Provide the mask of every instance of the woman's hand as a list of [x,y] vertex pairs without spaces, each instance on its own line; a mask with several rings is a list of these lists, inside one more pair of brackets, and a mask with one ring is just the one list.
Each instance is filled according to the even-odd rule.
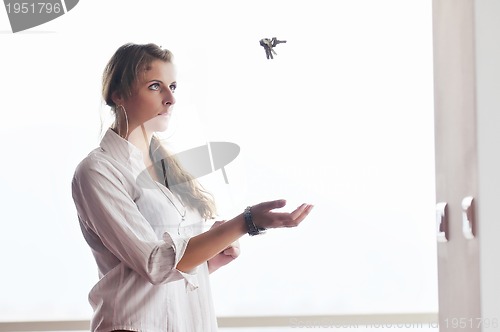
[[[239,241],[236,241],[212,258],[208,260],[208,264],[209,274],[215,271],[219,268],[229,263],[235,259],[240,255],[240,248]],[[217,227],[226,221],[216,221],[211,228]]]
[[284,207],[286,204],[286,200],[281,200],[269,201],[260,203],[251,207],[252,218],[254,223],[257,227],[267,228],[296,227],[304,220],[312,209],[314,205],[308,204],[302,204],[291,213],[283,212],[273,212],[272,210]]
[[[177,269],[183,272],[189,271],[201,264],[208,261],[209,272],[212,272],[235,259],[240,253],[239,246],[237,240],[248,232],[244,217],[244,213],[226,222],[219,222],[215,223],[210,230],[197,235],[191,238],[188,243],[183,256],[177,265]],[[264,202],[251,207],[252,218],[255,226],[262,228],[296,227],[305,219],[313,207],[311,204],[302,204],[291,213],[270,211],[286,206],[286,200],[277,200],[275,201]]]

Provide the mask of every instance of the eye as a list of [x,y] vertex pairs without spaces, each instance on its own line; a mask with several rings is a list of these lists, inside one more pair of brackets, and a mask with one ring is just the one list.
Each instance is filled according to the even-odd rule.
[[158,83],[154,83],[152,84],[148,87],[149,89],[157,91],[160,90],[160,84]]
[[175,91],[177,87],[177,84],[175,83],[174,83],[169,86],[169,87],[172,92],[176,92]]

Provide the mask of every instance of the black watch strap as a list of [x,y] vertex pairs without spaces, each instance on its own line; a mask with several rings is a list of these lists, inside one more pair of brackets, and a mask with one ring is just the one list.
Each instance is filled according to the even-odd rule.
[[245,209],[244,214],[244,218],[247,229],[248,234],[252,236],[257,235],[264,233],[266,229],[261,227],[258,227],[254,224],[251,211],[251,207],[249,206]]

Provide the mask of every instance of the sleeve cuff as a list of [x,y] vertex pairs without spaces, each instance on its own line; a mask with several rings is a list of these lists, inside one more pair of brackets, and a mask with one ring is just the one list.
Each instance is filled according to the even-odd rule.
[[183,256],[187,247],[188,241],[189,243],[189,238],[179,237],[175,237],[171,235],[166,231],[163,235],[163,239],[167,245],[170,245],[173,249],[175,254],[174,263],[174,271],[180,276],[184,279],[185,285],[187,291],[193,291],[199,287],[199,283],[197,274],[198,272],[198,267],[195,268],[187,272],[183,272],[177,269],[176,266]]

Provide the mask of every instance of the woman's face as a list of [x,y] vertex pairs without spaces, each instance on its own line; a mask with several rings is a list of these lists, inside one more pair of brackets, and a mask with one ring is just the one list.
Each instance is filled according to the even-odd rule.
[[175,102],[174,92],[177,84],[176,81],[175,68],[172,63],[154,59],[149,68],[139,75],[132,89],[132,95],[128,98],[122,99],[122,103],[127,113],[129,124],[131,131],[143,124],[148,132],[161,132],[167,129],[173,106]]

